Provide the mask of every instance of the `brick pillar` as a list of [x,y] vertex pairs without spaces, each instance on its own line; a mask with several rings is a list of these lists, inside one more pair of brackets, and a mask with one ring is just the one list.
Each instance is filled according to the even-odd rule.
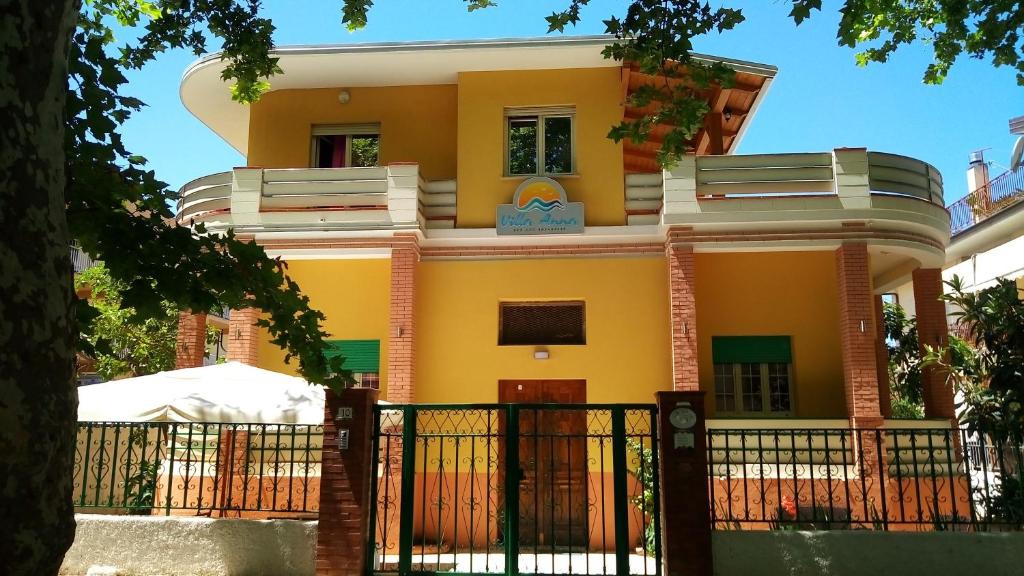
[[[378,390],[364,388],[350,388],[338,392],[326,391],[319,517],[316,556],[316,576],[364,576],[366,568],[368,536],[372,528],[369,524],[371,482],[375,476],[376,455],[372,454],[373,407],[378,397]],[[338,441],[339,430],[348,430],[348,449],[340,450]],[[351,419],[336,419],[340,407],[351,408]]]
[[415,359],[415,315],[414,310],[416,290],[416,270],[419,258],[418,246],[415,237],[398,236],[403,242],[392,247],[391,264],[391,289],[390,302],[387,386],[387,399],[394,403],[410,403],[414,401]]
[[673,391],[695,391],[699,389],[696,301],[695,261],[692,246],[674,244],[671,231],[666,246],[666,257],[668,265],[672,351],[673,357]]
[[840,334],[847,412],[852,430],[851,442],[858,471],[864,475],[863,482],[847,482],[853,494],[852,499],[863,501],[863,509],[851,505],[851,513],[862,517],[863,521],[868,522],[881,514],[882,487],[886,480],[884,461],[884,436],[877,431],[885,426],[881,411],[879,374],[876,358],[878,332],[876,326],[879,320],[871,290],[868,253],[866,243],[845,243],[835,252],[839,292]]
[[875,356],[878,386],[878,396],[881,415],[885,418],[891,418],[891,395],[888,368],[888,352],[886,340],[883,311],[883,302],[881,294],[874,296],[875,322],[876,331],[875,342]]
[[244,308],[237,310],[231,310],[230,315],[226,349],[227,360],[239,362],[256,367],[258,359],[258,341],[259,329],[256,325],[260,312],[254,308]]
[[867,246],[862,243],[845,243],[836,252],[839,292],[840,332],[844,380],[844,389],[848,416],[856,426],[858,418],[881,419],[878,376],[876,361],[876,317],[871,291]]
[[176,343],[176,360],[175,365],[176,369],[199,367],[203,366],[206,349],[206,327],[207,315],[203,313],[193,313],[189,311],[181,311],[179,315]]
[[[658,427],[662,432],[658,438],[659,467],[661,538],[663,553],[663,575],[668,576],[712,576],[713,570],[707,456],[704,401],[704,391],[662,391],[656,393],[658,408]],[[692,428],[679,430],[673,426],[670,419],[671,413],[678,408],[688,408],[696,414],[696,421]]]
[[[940,269],[917,269],[912,274],[919,342],[923,356],[926,345],[933,348],[944,347],[948,344],[948,327],[944,302],[939,299],[942,294],[942,278]],[[947,371],[939,366],[923,367],[921,377],[925,407],[925,416],[929,418],[938,418],[955,419],[953,388],[947,383]]]
[[[240,431],[233,428],[227,428],[220,431],[216,464],[217,489],[219,493],[218,501],[219,515],[223,517],[233,513],[236,516],[240,516],[240,512],[232,512],[232,509],[240,509],[243,501],[255,501],[246,497],[244,493],[248,487],[245,482],[249,460],[248,452],[249,444],[249,435],[247,431]],[[253,478],[253,482],[258,482],[258,478]]]

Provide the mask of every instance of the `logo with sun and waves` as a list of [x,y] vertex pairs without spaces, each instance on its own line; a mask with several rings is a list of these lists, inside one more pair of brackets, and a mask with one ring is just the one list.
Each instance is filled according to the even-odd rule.
[[583,232],[583,204],[567,202],[565,191],[557,181],[544,177],[534,177],[526,180],[518,187],[513,197],[512,204],[501,205],[497,206],[497,234],[502,235],[563,234],[578,234]]

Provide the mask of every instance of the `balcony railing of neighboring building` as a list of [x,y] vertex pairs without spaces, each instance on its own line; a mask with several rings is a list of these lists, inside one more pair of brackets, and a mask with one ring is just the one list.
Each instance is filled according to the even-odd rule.
[[948,207],[951,217],[951,232],[954,236],[963,232],[1016,204],[1024,199],[1024,165],[1014,170],[1005,172],[952,204]]
[[94,266],[97,263],[76,243],[72,243],[70,246],[70,258],[72,262],[73,269],[76,274]]

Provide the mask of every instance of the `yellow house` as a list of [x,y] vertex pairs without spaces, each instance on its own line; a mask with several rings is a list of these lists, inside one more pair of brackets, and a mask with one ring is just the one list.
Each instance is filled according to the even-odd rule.
[[[363,385],[379,387],[383,398],[400,403],[574,402],[601,403],[650,402],[656,390],[705,390],[708,412],[716,417],[830,419],[877,426],[887,414],[888,392],[878,310],[880,295],[913,276],[918,302],[935,300],[936,311],[917,309],[924,343],[944,339],[940,275],[950,231],[939,172],[919,159],[856,148],[793,154],[734,155],[777,73],[772,66],[708,56],[737,70],[735,85],[707,91],[712,112],[688,154],[672,170],[661,170],[654,160],[663,126],[645,144],[617,144],[606,137],[610,127],[644,112],[627,106],[628,94],[656,78],[600,55],[608,37],[314,46],[277,49],[282,73],[259,103],[246,107],[230,102],[217,55],[201,60],[185,71],[181,99],[192,113],[246,157],[246,166],[200,178],[182,188],[177,219],[218,232],[231,228],[287,261],[291,275],[325,316],[332,343]],[[252,314],[236,311],[227,337],[231,356],[275,371],[294,372],[281,351],[251,327]],[[927,376],[928,417],[950,418],[953,401],[936,374]]]

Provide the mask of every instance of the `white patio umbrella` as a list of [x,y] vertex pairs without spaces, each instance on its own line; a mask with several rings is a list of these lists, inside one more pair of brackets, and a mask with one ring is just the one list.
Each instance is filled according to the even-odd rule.
[[310,385],[303,379],[234,362],[178,370],[80,387],[78,421],[276,423],[285,424],[321,424],[324,416],[324,388]]

